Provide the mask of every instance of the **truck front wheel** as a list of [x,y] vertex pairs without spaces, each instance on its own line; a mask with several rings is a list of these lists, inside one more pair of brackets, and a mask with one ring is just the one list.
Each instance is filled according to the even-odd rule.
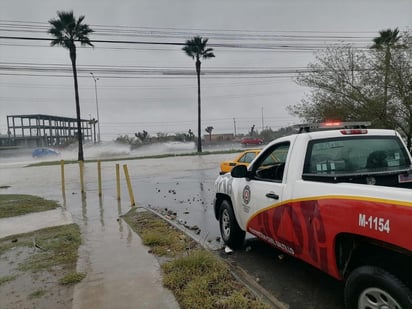
[[241,247],[243,245],[245,237],[245,233],[239,226],[236,219],[232,208],[230,204],[227,200],[223,200],[221,203],[219,220],[220,230],[222,238],[226,245],[234,249]]
[[346,281],[344,295],[346,308],[351,309],[382,308],[400,309],[405,308],[412,308],[412,293],[409,288],[402,283],[397,277],[379,267],[371,266],[363,266],[354,270],[349,276],[348,280]]

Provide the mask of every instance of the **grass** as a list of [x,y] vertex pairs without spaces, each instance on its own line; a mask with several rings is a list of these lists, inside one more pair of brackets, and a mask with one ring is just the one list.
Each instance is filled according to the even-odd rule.
[[47,291],[43,289],[40,289],[35,291],[30,294],[29,294],[28,298],[31,299],[36,298],[40,298],[46,294],[47,292]]
[[152,253],[164,257],[169,257],[161,266],[163,273],[163,284],[173,292],[182,309],[195,308],[220,308],[224,309],[245,308],[270,308],[267,304],[263,303],[233,277],[228,265],[217,256],[203,248],[193,240],[161,218],[148,211],[138,211],[135,207],[123,217],[129,225],[140,235],[144,244],[150,247]]
[[[0,286],[10,290],[16,297],[12,299],[8,297],[7,306],[13,309],[18,302],[23,307],[35,307],[45,301],[59,303],[59,297],[71,293],[72,285],[83,280],[85,274],[76,272],[78,253],[78,249],[81,243],[81,235],[79,227],[75,224],[69,224],[55,227],[46,228],[27,233],[8,236],[0,239],[0,265],[6,271],[0,279]],[[29,195],[0,195],[0,217],[8,217],[25,213],[47,210],[59,207],[56,202]],[[26,296],[21,295],[21,286],[29,287],[33,292]]]
[[[19,261],[16,270],[19,272],[28,272],[35,273],[41,271],[46,271],[53,272],[57,270],[63,276],[61,280],[66,281],[71,280],[64,277],[72,273],[76,269],[77,259],[78,257],[77,252],[81,242],[81,236],[79,228],[76,224],[71,224],[60,226],[47,228],[24,234],[14,235],[0,239],[0,257],[9,251],[20,247],[28,249],[30,253],[23,261]],[[11,274],[7,276],[0,278],[0,283],[15,279],[16,274]],[[82,280],[81,275],[77,275],[77,282]]]
[[[81,243],[81,238],[79,229],[76,223],[62,226],[47,228],[36,231],[32,237],[32,246],[34,245],[38,250],[21,264],[19,266],[19,270],[24,271],[29,270],[33,272],[52,269],[53,267],[58,266],[63,269],[71,269],[75,268],[77,260],[77,250]],[[25,245],[25,243],[19,241],[16,246],[21,244]]]
[[67,274],[62,278],[59,281],[60,284],[65,285],[75,284],[82,281],[85,278],[86,274],[81,272],[71,272]]
[[0,287],[3,283],[4,284],[8,282],[12,281],[17,278],[17,275],[10,275],[6,276],[0,277]]
[[9,217],[22,215],[33,212],[37,212],[49,210],[59,207],[59,205],[56,201],[46,200],[40,197],[29,195],[5,194],[0,194],[0,218],[4,218]]
[[[17,292],[20,284],[32,286],[34,291],[26,297],[31,300],[50,297],[51,290],[58,291],[54,286],[71,285],[81,281],[86,275],[82,273],[76,273],[78,248],[81,242],[81,236],[79,227],[75,224],[70,224],[56,227],[47,228],[24,234],[14,235],[0,239],[0,258],[6,257],[9,252],[21,251],[19,252],[26,252],[20,256],[15,256],[15,260],[9,262],[9,266],[7,275],[0,278],[0,285],[14,284]],[[37,281],[39,277],[44,278],[48,278],[47,283]],[[47,288],[43,287],[47,284]]]
[[197,242],[186,236],[163,220],[153,220],[157,218],[151,213],[147,211],[135,213],[135,207],[128,215],[124,217],[127,223],[134,228],[137,233],[141,236],[143,244],[150,247],[152,252],[153,253],[158,256],[171,257],[177,257],[181,256],[191,249],[198,246]]

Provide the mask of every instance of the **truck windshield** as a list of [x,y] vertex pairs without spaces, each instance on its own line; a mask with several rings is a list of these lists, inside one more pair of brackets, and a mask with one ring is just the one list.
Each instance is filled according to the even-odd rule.
[[329,174],[333,175],[342,174],[357,174],[381,172],[386,172],[411,168],[411,163],[409,157],[406,152],[405,148],[398,138],[394,136],[376,136],[372,137],[366,136],[361,137],[353,137],[334,139],[327,139],[310,141],[305,159],[304,174],[321,175]]

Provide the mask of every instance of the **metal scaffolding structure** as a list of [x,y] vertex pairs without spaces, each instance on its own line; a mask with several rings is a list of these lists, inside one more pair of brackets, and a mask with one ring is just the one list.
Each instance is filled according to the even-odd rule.
[[[11,115],[7,116],[7,137],[9,146],[32,147],[57,146],[64,146],[74,142],[77,140],[77,122],[76,118],[72,118],[39,114],[33,114],[29,115]],[[83,141],[92,141],[92,123],[88,120],[81,119],[81,122]]]

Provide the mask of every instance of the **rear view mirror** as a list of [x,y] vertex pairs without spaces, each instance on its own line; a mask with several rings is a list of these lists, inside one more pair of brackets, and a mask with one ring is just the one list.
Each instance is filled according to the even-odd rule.
[[247,168],[246,166],[242,165],[237,165],[239,166],[235,166],[231,171],[231,176],[235,178],[242,178],[246,177],[248,173]]

